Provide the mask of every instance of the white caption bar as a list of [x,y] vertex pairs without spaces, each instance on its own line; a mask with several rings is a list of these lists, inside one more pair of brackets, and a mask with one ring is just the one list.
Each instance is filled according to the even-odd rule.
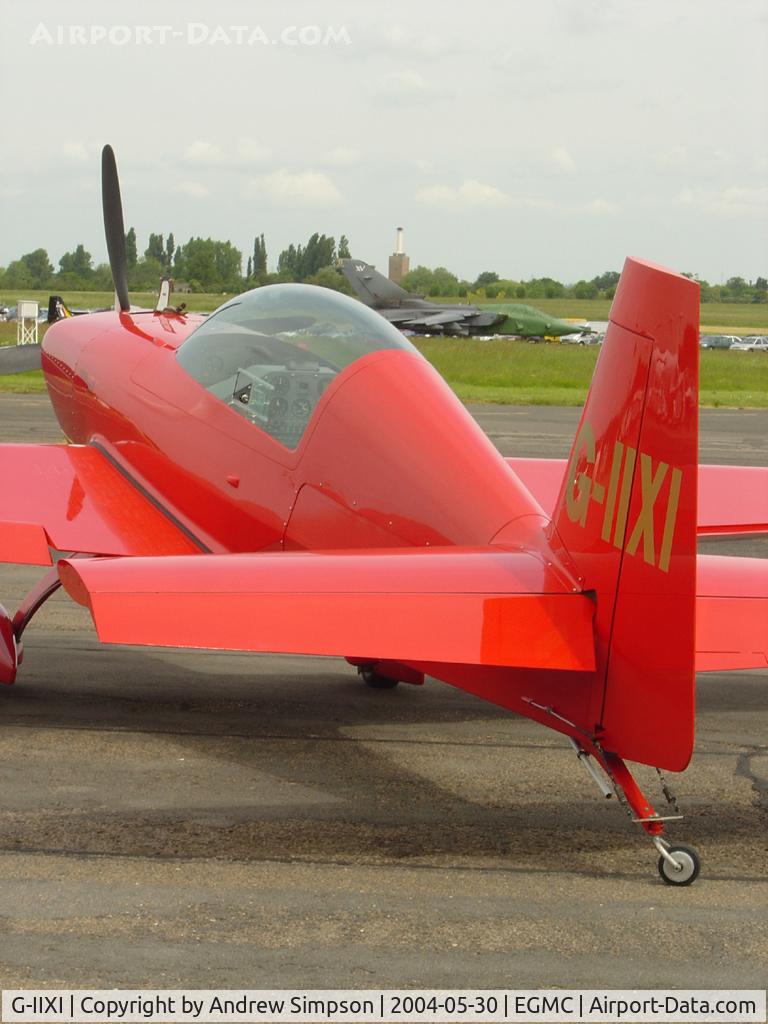
[[62,1024],[156,1022],[200,1022],[243,1022],[297,1022],[360,1022],[533,1022],[686,1022],[761,1022],[766,1022],[766,990],[264,990],[7,990],[2,993],[2,1022],[58,1022]]

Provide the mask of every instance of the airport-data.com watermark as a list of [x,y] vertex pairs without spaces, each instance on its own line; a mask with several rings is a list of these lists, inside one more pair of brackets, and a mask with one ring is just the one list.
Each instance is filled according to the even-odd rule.
[[94,24],[48,24],[40,22],[32,32],[28,42],[33,46],[58,46],[73,47],[96,46],[160,46],[179,45],[205,47],[239,47],[299,46],[312,47],[349,46],[352,42],[347,26],[313,24],[284,26],[271,31],[260,25],[228,25],[191,22],[179,25],[116,24],[112,25]]

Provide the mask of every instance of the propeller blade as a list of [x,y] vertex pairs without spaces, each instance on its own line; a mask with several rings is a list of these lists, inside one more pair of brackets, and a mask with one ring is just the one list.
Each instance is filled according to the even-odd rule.
[[13,346],[0,346],[0,375],[13,374],[41,369],[41,347],[39,343]]
[[116,301],[121,311],[129,312],[130,306],[127,279],[127,264],[125,248],[125,235],[119,181],[114,153],[111,146],[105,145],[102,151],[102,202],[106,239],[110,265],[116,296]]

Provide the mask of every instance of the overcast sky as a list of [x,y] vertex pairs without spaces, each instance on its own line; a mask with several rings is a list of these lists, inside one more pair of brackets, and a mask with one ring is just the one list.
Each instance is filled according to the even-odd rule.
[[513,278],[547,275],[569,282],[620,267],[626,254],[641,256],[716,282],[731,275],[768,276],[768,12],[765,0],[478,0],[450,3],[420,0],[289,2],[170,0],[150,2],[1,0],[0,52],[4,153],[0,183],[0,265],[42,245],[54,260],[81,240],[99,262],[106,258],[99,195],[99,149],[108,140],[117,152],[127,227],[134,224],[143,250],[149,231],[174,232],[177,243],[197,234],[231,240],[247,254],[255,234],[264,232],[271,266],[281,248],[316,231],[350,237],[353,254],[384,267],[401,224],[412,264],[443,265],[470,280],[485,268]]

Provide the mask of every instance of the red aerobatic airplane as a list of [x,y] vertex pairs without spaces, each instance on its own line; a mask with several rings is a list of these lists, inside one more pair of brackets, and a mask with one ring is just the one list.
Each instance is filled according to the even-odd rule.
[[344,656],[374,688],[422,682],[426,673],[565,734],[605,795],[614,790],[659,850],[659,872],[667,884],[689,885],[699,872],[699,856],[663,837],[668,814],[658,814],[634,780],[624,760],[681,772],[693,753],[695,671],[766,667],[768,659],[768,560],[696,556],[697,534],[768,531],[768,470],[698,466],[698,286],[682,276],[643,261],[627,259],[611,312],[610,322],[568,462],[503,459],[433,368],[394,327],[364,305],[339,293],[303,285],[272,285],[242,294],[206,318],[174,310],[132,312],[128,297],[120,191],[112,149],[102,155],[104,214],[118,310],[60,321],[47,331],[41,350],[8,350],[0,373],[41,362],[55,412],[70,445],[0,445],[0,561],[50,566],[13,617],[0,613],[0,680],[12,684],[22,657],[22,634],[37,609],[60,586],[90,611],[101,642]]

